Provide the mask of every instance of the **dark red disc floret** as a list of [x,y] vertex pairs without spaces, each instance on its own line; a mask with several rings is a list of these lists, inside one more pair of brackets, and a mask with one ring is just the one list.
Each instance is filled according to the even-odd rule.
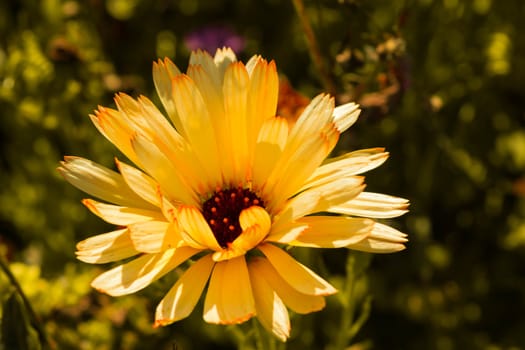
[[254,205],[264,207],[264,203],[255,193],[248,189],[240,187],[215,191],[208,200],[203,203],[202,212],[204,217],[208,223],[219,245],[224,248],[227,248],[228,244],[234,241],[242,232],[239,221],[239,216],[242,210],[246,209]]

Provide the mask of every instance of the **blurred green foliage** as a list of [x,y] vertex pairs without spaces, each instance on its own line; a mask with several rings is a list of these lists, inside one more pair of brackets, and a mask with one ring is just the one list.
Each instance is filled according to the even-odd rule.
[[[0,2],[0,184],[0,242],[11,263],[11,268],[49,335],[61,349],[171,349],[232,348],[234,338],[248,333],[250,323],[236,328],[208,325],[202,321],[199,306],[189,318],[163,329],[152,329],[153,310],[176,276],[169,276],[138,294],[114,299],[91,290],[88,282],[104,267],[90,266],[74,260],[75,241],[110,230],[78,202],[84,195],[61,179],[55,169],[63,155],[80,155],[111,167],[118,151],[96,132],[87,115],[99,105],[111,106],[115,91],[146,95],[156,99],[151,78],[151,62],[158,57],[169,56],[184,70],[190,53],[183,38],[190,32],[211,25],[227,25],[246,40],[240,58],[245,59],[256,53],[277,61],[278,70],[302,93],[311,97],[327,88],[320,82],[332,80],[340,103],[355,99],[365,108],[359,122],[341,138],[338,151],[386,145],[392,159],[367,176],[368,190],[410,198],[411,213],[390,223],[411,235],[406,252],[374,257],[367,273],[349,283],[345,268],[353,256],[342,250],[297,251],[297,256],[342,289],[342,295],[328,298],[327,308],[316,314],[292,318],[293,330],[288,349],[321,349],[338,343],[350,294],[358,308],[350,316],[371,315],[354,340],[354,349],[524,349],[525,344],[525,115],[523,111],[525,71],[525,42],[522,38],[525,3],[519,0],[405,0],[401,1],[329,0],[305,0],[306,14],[316,36],[322,61],[329,69],[323,81],[309,51],[302,27],[291,2],[272,0],[253,2],[238,0],[89,0],[10,0]],[[6,278],[0,274],[0,299],[5,310],[21,306]]]

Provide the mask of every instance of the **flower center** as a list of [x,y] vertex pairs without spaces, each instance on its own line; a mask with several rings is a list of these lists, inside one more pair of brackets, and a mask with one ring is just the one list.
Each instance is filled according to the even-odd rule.
[[254,193],[250,190],[239,187],[234,189],[218,190],[207,200],[203,204],[202,214],[208,223],[219,245],[224,248],[227,248],[228,244],[234,241],[242,232],[239,221],[239,216],[242,210],[246,209],[254,205],[264,207],[263,201]]

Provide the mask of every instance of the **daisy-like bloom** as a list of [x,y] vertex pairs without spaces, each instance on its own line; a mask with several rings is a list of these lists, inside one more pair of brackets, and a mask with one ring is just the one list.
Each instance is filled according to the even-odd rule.
[[404,249],[406,235],[373,219],[392,218],[407,212],[408,200],[364,191],[364,178],[361,174],[382,164],[389,155],[381,148],[365,149],[326,159],[336,144],[340,135],[355,122],[360,111],[355,103],[350,103],[334,108],[334,98],[324,94],[315,97],[291,126],[285,118],[276,116],[278,77],[274,63],[255,55],[245,64],[238,62],[232,49],[219,49],[214,57],[203,51],[193,51],[186,74],[182,73],[168,58],[153,64],[153,80],[171,124],[147,97],[141,96],[136,99],[120,93],[115,98],[117,109],[99,107],[91,118],[98,130],[127,156],[137,167],[117,159],[119,173],[80,157],[66,157],[59,170],[70,183],[103,202],[87,198],[83,202],[88,209],[119,229],[86,239],[78,244],[77,258],[88,263],[106,263],[134,257],[127,262],[99,275],[91,284],[97,290],[117,297],[138,291],[181,265],[188,267],[161,301],[156,310],[155,326],[163,326],[188,317],[206,288],[203,315],[204,321],[215,324],[237,324],[256,316],[265,328],[284,341],[290,336],[290,323],[287,309],[303,314],[321,310],[325,304],[324,296],[337,293],[332,285],[292,257],[286,247],[345,248],[386,254]]

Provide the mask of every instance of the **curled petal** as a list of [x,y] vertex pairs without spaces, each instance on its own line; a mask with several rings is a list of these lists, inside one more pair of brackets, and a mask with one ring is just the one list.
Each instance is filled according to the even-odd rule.
[[213,233],[202,214],[197,208],[189,206],[180,206],[178,209],[178,217],[181,233],[187,241],[188,245],[200,249],[211,249],[217,251],[222,250],[213,234]]
[[258,206],[253,206],[242,211],[239,219],[241,227],[244,231],[230,244],[228,248],[213,254],[213,258],[215,261],[219,261],[233,258],[244,254],[253,248],[263,240],[269,232],[271,225],[270,217],[264,209]]

